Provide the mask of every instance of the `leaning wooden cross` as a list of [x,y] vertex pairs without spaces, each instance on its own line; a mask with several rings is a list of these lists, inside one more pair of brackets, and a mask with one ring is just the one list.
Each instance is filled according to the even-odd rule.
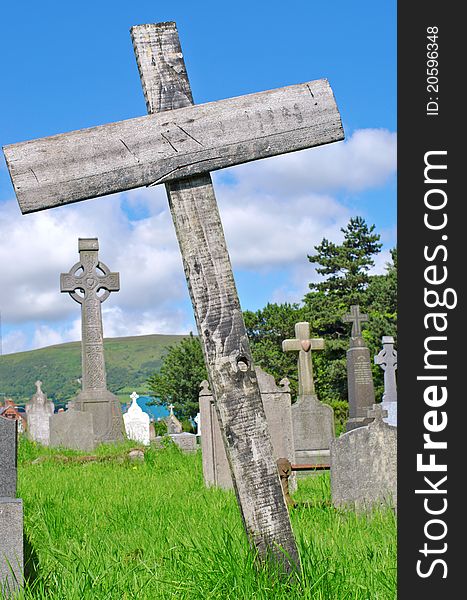
[[149,116],[8,146],[3,148],[21,210],[26,213],[142,186],[165,182],[206,362],[246,532],[261,558],[272,557],[288,571],[299,566],[299,558],[280,484],[252,359],[209,171],[267,157],[333,142],[344,138],[340,117],[330,86],[324,79],[270,91],[194,106],[175,22],[132,27],[131,32]]

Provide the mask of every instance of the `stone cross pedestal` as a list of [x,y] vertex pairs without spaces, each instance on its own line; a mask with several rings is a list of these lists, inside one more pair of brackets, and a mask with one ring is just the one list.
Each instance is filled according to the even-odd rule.
[[25,406],[27,418],[28,432],[28,437],[32,440],[42,444],[48,446],[50,442],[50,424],[49,426],[50,417],[54,415],[54,406],[53,402],[49,401],[41,388],[42,382],[38,381],[35,382],[36,392],[32,397],[29,403]]
[[135,391],[130,396],[132,403],[127,412],[123,416],[127,437],[132,440],[139,442],[145,445],[150,445],[150,418],[148,414],[143,411],[137,403],[139,396]]
[[384,393],[382,399],[382,405],[388,414],[384,419],[389,425],[397,426],[397,387],[396,380],[397,358],[397,352],[394,348],[394,338],[391,336],[382,336],[383,349],[374,358],[374,362],[382,368],[384,372]]
[[107,389],[104,355],[101,305],[112,292],[120,289],[119,274],[110,272],[109,268],[98,259],[98,238],[79,238],[78,246],[80,259],[67,273],[62,273],[60,277],[61,292],[66,292],[81,306],[82,326],[82,390],[75,400],[75,410],[92,413],[95,439],[96,443],[120,441],[124,439],[122,416],[119,399]]
[[373,405],[375,401],[375,396],[369,351],[365,344],[361,331],[361,323],[368,321],[368,316],[360,313],[360,309],[358,305],[352,305],[351,312],[343,317],[343,322],[352,322],[352,329],[350,343],[350,347],[347,353],[347,375],[348,385],[349,419],[346,426],[346,430],[348,431],[367,424],[372,420],[368,417],[368,411]]
[[23,583],[23,508],[21,499],[16,498],[17,460],[17,421],[13,419],[8,419],[0,416],[0,548],[0,598],[14,598],[16,593]]
[[310,328],[308,322],[300,322],[295,325],[296,339],[288,339],[283,341],[282,345],[283,351],[298,351],[298,369],[299,391],[298,400],[291,406],[295,454],[295,463],[300,464],[323,464],[329,462],[329,455],[330,443],[335,437],[334,414],[333,409],[328,405],[321,403],[318,399],[315,389],[311,351],[316,350],[324,350],[324,339],[310,338]]
[[344,138],[339,112],[329,83],[324,79],[261,93],[195,106],[174,22],[132,27],[131,33],[148,112],[147,116],[25,143],[6,146],[4,150],[15,190],[23,212],[30,212],[143,186],[165,183],[204,354],[229,458],[244,526],[250,542],[262,559],[271,560],[287,572],[299,567],[299,557],[281,487],[243,319],[210,175],[210,171],[258,159],[333,142]]

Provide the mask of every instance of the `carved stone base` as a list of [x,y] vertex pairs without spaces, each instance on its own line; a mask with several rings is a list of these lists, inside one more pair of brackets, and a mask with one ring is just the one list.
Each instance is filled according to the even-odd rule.
[[126,437],[124,431],[124,426],[122,413],[120,403],[117,397],[108,390],[87,390],[79,393],[74,402],[74,410],[92,413],[93,417],[94,436],[96,444],[103,443],[109,443],[123,441]]

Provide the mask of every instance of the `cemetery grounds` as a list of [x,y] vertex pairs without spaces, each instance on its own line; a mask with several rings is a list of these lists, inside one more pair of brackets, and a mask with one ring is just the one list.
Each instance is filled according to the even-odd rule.
[[127,459],[128,450],[135,447],[134,442],[99,447],[94,454],[98,460],[87,461],[83,452],[51,450],[22,438],[19,446],[18,467],[18,495],[24,502],[25,557],[27,582],[17,599],[104,600],[208,599],[393,600],[396,596],[396,517],[391,509],[375,510],[368,515],[332,508],[330,501],[329,473],[299,479],[299,488],[293,496],[298,505],[291,509],[291,519],[302,561],[302,570],[297,579],[287,581],[264,568],[257,569],[247,544],[234,492],[204,486],[202,474],[201,453],[184,454],[170,442],[162,449],[146,448],[144,462],[133,462]]

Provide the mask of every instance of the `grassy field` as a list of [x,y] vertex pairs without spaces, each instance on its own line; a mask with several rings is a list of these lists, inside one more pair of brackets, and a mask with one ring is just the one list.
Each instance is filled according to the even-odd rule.
[[[302,573],[296,582],[281,581],[265,569],[257,569],[244,537],[241,520],[233,492],[205,488],[202,479],[201,455],[184,455],[175,447],[146,450],[144,463],[135,464],[123,458],[131,444],[98,449],[101,462],[77,462],[78,453],[66,452],[61,455],[22,440],[19,452],[19,496],[23,498],[29,581],[19,598],[69,600],[243,599],[324,600],[393,600],[396,596],[396,522],[391,510],[378,511],[366,516],[331,508],[328,474],[302,479],[294,497],[298,504],[291,516],[302,560]],[[33,464],[38,455],[46,457]]]

